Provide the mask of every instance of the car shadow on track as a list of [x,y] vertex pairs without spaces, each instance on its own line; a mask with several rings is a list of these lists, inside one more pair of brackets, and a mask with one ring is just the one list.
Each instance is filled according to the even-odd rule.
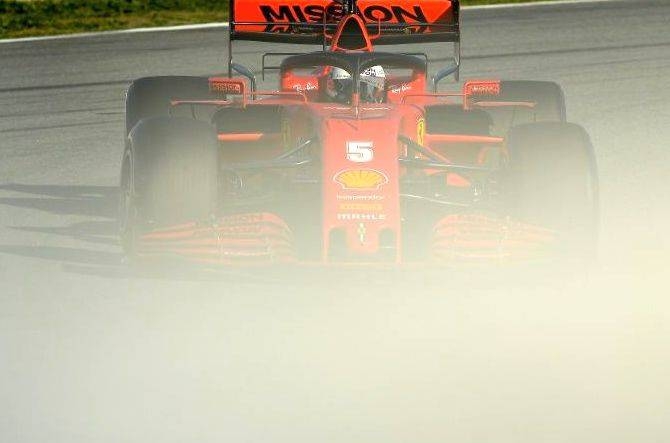
[[116,217],[117,212],[118,188],[109,186],[67,185],[35,185],[11,183],[0,185],[0,191],[5,191],[27,195],[19,197],[0,197],[0,204],[23,208],[35,209],[56,214],[104,217],[112,219]]
[[94,264],[98,266],[109,266],[121,264],[119,254],[110,253],[101,251],[89,250],[79,248],[40,246],[8,245],[0,245],[0,253],[10,254],[19,256],[37,258],[51,260],[65,263]]
[[[330,266],[310,265],[251,267],[205,267],[180,261],[172,262],[133,264],[126,262],[118,242],[117,227],[118,188],[109,186],[0,184],[0,192],[6,191],[11,197],[0,196],[0,205],[10,206],[77,218],[77,222],[56,226],[48,226],[36,224],[37,218],[33,218],[31,225],[9,225],[4,227],[23,233],[34,233],[48,239],[49,244],[0,244],[0,253],[55,262],[60,264],[65,272],[111,279],[144,279],[174,281],[201,281],[230,282],[277,287],[303,289],[311,287],[316,291],[325,284],[340,285],[346,281],[348,286],[363,288],[378,286],[382,281],[386,287],[410,283],[416,287],[422,287],[429,282],[441,281],[445,278],[461,282],[464,287],[468,287],[484,273],[491,276],[491,280],[496,286],[503,280],[509,280],[510,271],[526,282],[529,268],[522,266],[428,266],[422,265],[384,266]],[[541,269],[539,280],[546,280]]]
[[46,226],[37,222],[40,217],[35,217],[30,225],[5,225],[8,229],[25,233],[43,234],[73,240],[77,243],[86,243],[95,246],[90,248],[76,246],[44,245],[0,245],[0,252],[18,256],[39,258],[64,263],[100,267],[115,267],[123,263],[116,236],[116,223],[118,188],[109,186],[67,185],[39,185],[10,183],[0,185],[0,190],[10,195],[0,197],[0,205],[33,210],[64,216],[87,217],[92,219],[56,226]]
[[[118,242],[117,217],[119,188],[111,186],[69,185],[41,185],[10,183],[0,185],[0,205],[38,211],[27,225],[6,224],[5,228],[22,233],[32,233],[47,239],[48,244],[4,244],[0,245],[0,253],[55,262],[60,264],[65,272],[116,279],[142,278],[178,281],[232,281],[245,283],[273,283],[283,280],[284,271],[274,269],[266,272],[244,269],[208,269],[182,262],[141,265],[126,263]],[[40,222],[39,212],[60,215],[66,220],[70,217],[78,221],[52,227]]]

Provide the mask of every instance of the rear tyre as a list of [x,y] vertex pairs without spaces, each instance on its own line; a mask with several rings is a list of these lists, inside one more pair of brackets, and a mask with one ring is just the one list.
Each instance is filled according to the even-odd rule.
[[582,127],[569,123],[550,123],[546,122],[517,126],[510,131],[507,142],[508,163],[502,174],[501,180],[507,205],[506,209],[513,218],[527,223],[555,229],[559,236],[559,249],[568,254],[593,257],[596,249],[599,218],[598,183],[595,157],[589,136]]
[[135,252],[137,239],[144,231],[186,222],[207,220],[216,212],[218,197],[218,147],[215,129],[207,123],[185,118],[154,117],[140,121],[129,134],[127,146],[124,154],[121,179],[120,226],[121,242],[125,251],[131,255]]
[[535,103],[534,108],[519,107],[486,108],[493,120],[492,134],[504,136],[512,127],[524,124],[538,122],[566,122],[566,114],[565,99],[563,89],[556,82],[538,81],[501,81],[500,95],[492,96],[477,97],[476,101],[513,102],[528,102]]
[[501,84],[501,93],[497,98],[502,101],[528,101],[536,103],[532,113],[536,122],[566,122],[566,110],[564,93],[560,85],[554,82],[542,81],[503,81]]
[[[166,76],[162,77],[149,77],[141,78],[132,82],[128,90],[126,100],[126,136],[137,123],[145,118],[159,116],[168,116],[171,108],[170,104],[171,100],[203,100],[215,98],[209,90],[209,82],[207,77],[179,76]],[[181,113],[190,113],[190,107],[181,107]]]

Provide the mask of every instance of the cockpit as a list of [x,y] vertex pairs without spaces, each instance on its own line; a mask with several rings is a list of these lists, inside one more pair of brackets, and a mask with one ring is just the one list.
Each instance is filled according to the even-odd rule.
[[426,65],[424,60],[414,56],[398,54],[361,52],[354,53],[316,52],[285,58],[280,67],[281,87],[283,91],[295,91],[305,94],[309,101],[351,105],[355,101],[359,103],[400,103],[405,94],[419,93],[425,90],[426,72]]

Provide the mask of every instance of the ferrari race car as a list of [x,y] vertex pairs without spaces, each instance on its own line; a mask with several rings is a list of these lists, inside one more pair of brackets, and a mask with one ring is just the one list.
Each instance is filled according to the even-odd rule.
[[[456,260],[525,260],[550,254],[587,255],[593,251],[598,221],[598,193],[595,163],[589,136],[580,126],[566,122],[564,94],[556,83],[532,81],[468,80],[455,90],[442,90],[441,80],[453,76],[458,82],[460,62],[459,1],[423,0],[415,5],[399,0],[303,0],[288,3],[283,0],[231,0],[227,75],[204,77],[173,76],[140,78],[131,84],[126,100],[126,136],[121,175],[120,236],[126,254],[137,257],[175,256],[213,264],[322,263],[363,263],[452,262]],[[260,73],[234,62],[233,43],[245,41],[319,46],[316,51],[263,53]],[[420,50],[430,43],[453,49],[446,66],[429,76],[429,54]],[[257,75],[273,71],[279,86],[271,90],[259,90]],[[377,47],[395,48],[409,43],[415,51],[377,51]],[[273,57],[281,60],[276,66],[268,63]]]

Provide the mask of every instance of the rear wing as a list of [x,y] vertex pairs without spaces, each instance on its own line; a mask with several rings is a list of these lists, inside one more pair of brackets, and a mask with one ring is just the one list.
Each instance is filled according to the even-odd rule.
[[460,63],[460,0],[336,0],[230,0],[229,53],[229,67],[232,60],[232,41],[239,40],[299,44],[322,45],[325,51],[339,22],[346,14],[355,13],[362,18],[375,45],[386,45],[437,42],[450,42],[455,44],[455,61]]

